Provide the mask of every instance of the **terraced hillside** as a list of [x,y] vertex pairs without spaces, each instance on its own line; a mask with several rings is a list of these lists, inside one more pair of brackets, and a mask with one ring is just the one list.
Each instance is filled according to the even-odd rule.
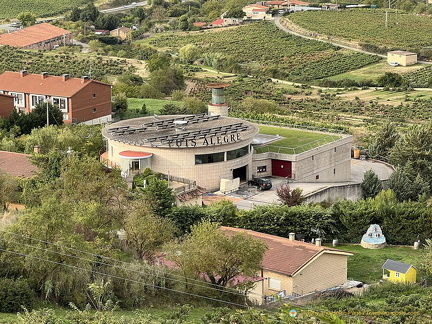
[[83,0],[43,0],[45,1],[37,0],[16,0],[12,1],[8,0],[0,0],[0,18],[16,18],[19,13],[24,11],[28,11],[33,13],[39,17],[61,14],[70,9],[76,6],[83,5],[89,1]]

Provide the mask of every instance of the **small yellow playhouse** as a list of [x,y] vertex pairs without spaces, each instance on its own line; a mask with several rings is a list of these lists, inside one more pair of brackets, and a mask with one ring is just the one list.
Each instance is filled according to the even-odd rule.
[[389,280],[390,282],[397,283],[416,283],[416,272],[417,272],[416,268],[412,265],[397,261],[392,260],[388,258],[382,267],[383,271],[383,279]]

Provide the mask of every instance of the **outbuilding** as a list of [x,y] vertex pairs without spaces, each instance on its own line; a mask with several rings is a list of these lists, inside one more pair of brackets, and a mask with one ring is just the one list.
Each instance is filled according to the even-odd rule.
[[383,279],[389,280],[390,282],[399,283],[416,283],[416,274],[417,270],[413,265],[393,260],[387,259],[385,263],[384,263],[382,267],[383,271]]
[[387,53],[387,61],[389,64],[396,63],[399,65],[403,66],[407,66],[412,65],[417,63],[417,54],[415,53],[404,51],[396,50],[398,51],[391,51]]

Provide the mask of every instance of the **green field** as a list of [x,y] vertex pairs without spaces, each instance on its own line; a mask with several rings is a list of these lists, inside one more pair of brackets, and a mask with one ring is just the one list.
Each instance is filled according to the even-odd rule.
[[[233,70],[239,64],[245,73],[278,78],[293,81],[306,81],[323,78],[353,70],[380,61],[379,57],[372,55],[343,50],[332,45],[291,35],[280,30],[273,23],[261,22],[256,22],[232,28],[199,32],[183,32],[158,34],[148,39],[137,41],[141,44],[149,45],[160,50],[178,52],[180,48],[188,44],[193,44],[200,48],[203,64],[212,65],[217,61],[222,70]],[[231,62],[229,66],[224,66],[225,62]]]
[[[422,261],[422,250],[415,250],[411,247],[388,246],[382,249],[373,250],[364,248],[359,245],[341,245],[336,248],[347,251],[354,252],[353,256],[348,257],[348,277],[349,279],[361,281],[367,283],[376,282],[382,278],[382,264],[388,259],[402,262],[412,264],[418,269]],[[417,271],[417,279],[422,274]]]
[[283,137],[283,139],[276,141],[262,147],[256,147],[256,153],[273,152],[288,154],[297,154],[314,148],[341,138],[341,136],[317,132],[302,130],[271,126],[265,126],[259,125],[259,131],[261,134],[274,135],[278,135]]
[[290,14],[287,19],[301,27],[314,32],[332,37],[340,37],[349,41],[358,42],[364,44],[371,44],[378,47],[394,50],[398,50],[419,51],[421,48],[432,45],[432,40],[429,35],[432,28],[432,21],[429,16],[423,15],[403,14],[390,11],[388,21],[388,27],[385,26],[385,11],[377,9],[354,9],[350,10],[337,10],[307,11]]
[[127,118],[133,118],[141,116],[140,112],[144,103],[146,105],[147,115],[157,114],[164,105],[169,104],[174,104],[180,107],[183,107],[183,102],[167,100],[151,99],[132,98],[128,98],[128,115],[132,115]]
[[0,19],[5,19],[16,18],[19,13],[24,11],[28,11],[33,13],[38,17],[46,17],[52,15],[57,15],[71,9],[76,6],[81,6],[89,1],[83,0],[46,0],[42,1],[38,0],[20,0],[14,1],[4,0],[0,0]]

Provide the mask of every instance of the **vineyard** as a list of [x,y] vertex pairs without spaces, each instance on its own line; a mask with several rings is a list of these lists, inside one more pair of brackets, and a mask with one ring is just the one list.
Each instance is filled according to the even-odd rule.
[[269,77],[273,77],[300,82],[318,79],[346,72],[379,61],[378,57],[371,55],[346,51],[331,45],[291,35],[281,31],[271,23],[259,22],[234,28],[197,33],[181,34],[175,33],[159,35],[144,41],[152,46],[165,49],[175,53],[183,46],[187,44],[194,44],[200,48],[203,56],[210,53],[218,53],[240,64],[245,73]]
[[432,66],[428,66],[421,69],[411,72],[402,75],[403,78],[409,82],[410,87],[421,88],[427,88],[432,86]]
[[31,73],[36,73],[47,72],[52,75],[61,75],[66,73],[73,77],[80,77],[88,74],[91,70],[91,77],[96,80],[101,80],[107,75],[120,75],[127,71],[133,72],[135,68],[127,64],[126,60],[118,59],[115,60],[103,58],[99,56],[95,57],[88,57],[81,59],[74,54],[64,53],[66,54],[54,54],[41,52],[21,50],[5,46],[0,46],[0,73],[7,71],[20,71],[24,69]]
[[430,37],[430,31],[432,28],[432,21],[429,16],[422,16],[418,15],[397,13],[393,11],[389,13],[388,24],[387,29],[385,26],[385,11],[374,9],[356,9],[350,10],[307,11],[294,13],[289,15],[286,19],[303,28],[320,34],[324,34],[333,37],[340,37],[363,44],[368,44],[385,49],[394,50],[403,50],[419,52],[422,47],[432,46],[432,40]]
[[13,1],[7,0],[0,0],[0,19],[9,18],[16,18],[19,13],[24,11],[28,11],[33,13],[39,17],[47,17],[47,16],[60,14],[76,6],[82,5],[88,2],[87,0],[46,0],[42,1],[38,0],[17,0]]

